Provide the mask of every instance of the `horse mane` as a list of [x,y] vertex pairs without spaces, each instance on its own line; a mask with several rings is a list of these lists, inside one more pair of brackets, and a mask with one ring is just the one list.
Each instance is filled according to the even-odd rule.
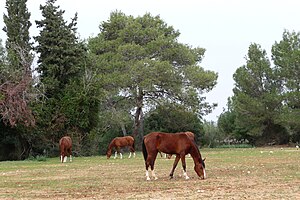
[[108,148],[108,150],[110,150],[115,146],[115,142],[116,138],[115,138],[109,143]]
[[193,158],[198,159],[196,160],[200,163],[204,162],[202,161],[202,157],[201,154],[197,146],[196,142],[191,140],[192,143],[191,148],[190,154],[191,154]]

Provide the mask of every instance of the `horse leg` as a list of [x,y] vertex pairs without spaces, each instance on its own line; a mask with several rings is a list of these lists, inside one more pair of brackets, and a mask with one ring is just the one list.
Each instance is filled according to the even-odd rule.
[[173,164],[173,167],[170,173],[170,179],[174,178],[173,177],[174,171],[180,159],[180,155],[176,154],[176,156],[175,160]]
[[186,180],[190,178],[187,176],[186,169],[185,155],[183,154],[182,153],[181,158],[183,170],[183,175],[184,175]]
[[61,152],[60,160],[63,164],[64,155],[64,154],[65,153]]
[[150,157],[148,153],[148,156],[145,162],[146,170],[146,180],[150,180],[148,169],[150,165],[151,169],[151,173],[154,178],[154,180],[157,180],[158,179],[155,174],[154,169],[155,160],[158,152],[152,154],[151,155]]
[[146,180],[149,181],[151,180],[149,176],[148,168],[149,168],[151,161],[151,157],[148,155],[145,162],[146,174]]
[[69,152],[70,158],[70,162],[72,162],[72,151],[70,147]]
[[117,154],[119,153],[120,155],[120,159],[124,158],[123,157],[122,154],[120,150],[120,147],[116,147],[115,158],[117,158]]
[[130,148],[130,153],[129,157],[130,159],[133,152],[133,156],[135,159],[135,151],[133,147],[131,145]]
[[151,169],[152,177],[154,177],[154,181],[155,180],[159,179],[157,178],[155,173],[154,170],[154,166],[156,157],[158,152],[156,152],[153,157],[152,162],[150,162]]
[[68,161],[67,160],[68,152],[66,146],[63,151],[64,151],[63,156],[63,161],[64,163]]

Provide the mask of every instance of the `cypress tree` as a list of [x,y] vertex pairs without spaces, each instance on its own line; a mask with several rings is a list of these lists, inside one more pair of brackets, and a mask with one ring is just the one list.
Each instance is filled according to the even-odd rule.
[[[7,14],[8,15],[4,14],[3,19],[6,26],[2,30],[6,32],[7,36],[6,46],[10,68],[13,72],[12,74],[19,75],[24,67],[24,63],[22,63],[22,60],[26,60],[27,62],[31,62],[32,56],[30,52],[32,48],[32,43],[30,42],[29,29],[32,25],[29,20],[31,15],[28,11],[26,4],[28,0],[6,0],[6,4]],[[30,70],[30,66],[31,65],[27,66],[28,70]]]

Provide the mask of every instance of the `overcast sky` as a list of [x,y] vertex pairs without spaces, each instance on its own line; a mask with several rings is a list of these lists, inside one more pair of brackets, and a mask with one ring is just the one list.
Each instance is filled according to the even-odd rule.
[[[284,30],[300,32],[300,1],[294,0],[187,0],[183,1],[165,0],[64,0],[58,0],[56,4],[66,11],[63,19],[68,20],[78,11],[78,31],[81,39],[85,39],[91,36],[96,36],[99,32],[99,26],[100,22],[108,20],[111,12],[116,10],[120,10],[127,15],[140,16],[148,12],[154,16],[159,15],[167,24],[172,26],[181,33],[179,40],[182,43],[188,44],[194,47],[201,47],[206,49],[205,57],[201,65],[205,69],[213,70],[219,74],[217,86],[207,95],[207,101],[211,103],[218,103],[218,107],[212,113],[205,117],[208,120],[216,121],[218,117],[226,106],[227,98],[233,95],[232,91],[234,84],[232,76],[236,69],[244,64],[248,48],[251,43],[259,43],[267,52],[270,59],[271,47],[275,41],[280,41]],[[27,6],[33,23],[31,30],[32,36],[37,35],[36,25],[33,21],[41,19],[41,12],[39,8],[40,3],[44,5],[45,0],[28,0]],[[2,29],[4,25],[3,20],[3,13],[6,13],[5,4],[5,0],[0,0],[0,26],[1,24],[0,38],[3,40],[7,39]]]

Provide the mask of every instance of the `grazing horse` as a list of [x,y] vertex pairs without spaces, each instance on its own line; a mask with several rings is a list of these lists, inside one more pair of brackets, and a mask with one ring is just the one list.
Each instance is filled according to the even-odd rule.
[[69,136],[65,136],[61,138],[59,142],[60,154],[61,155],[60,158],[61,162],[65,162],[67,161],[67,157],[70,156],[70,162],[72,162],[72,141],[70,137]]
[[112,149],[115,148],[115,153],[114,160],[115,158],[116,160],[118,152],[120,155],[121,160],[122,158],[122,153],[120,152],[120,148],[126,147],[128,146],[130,150],[130,154],[128,158],[130,159],[132,152],[135,158],[135,151],[134,138],[131,136],[125,136],[123,137],[117,137],[112,140],[109,145],[108,148],[106,155],[108,160],[111,156],[112,154]]
[[154,172],[154,165],[158,152],[163,152],[169,154],[177,154],[174,162],[173,167],[170,173],[170,178],[173,178],[174,171],[181,158],[184,175],[186,179],[189,179],[186,172],[186,168],[185,155],[189,153],[192,157],[194,162],[194,169],[198,176],[204,179],[206,178],[205,165],[204,161],[201,156],[200,152],[197,146],[194,141],[190,139],[188,135],[184,133],[179,133],[175,134],[158,132],[152,132],[145,136],[143,140],[142,146],[146,169],[146,179],[150,180],[148,169],[150,164],[152,175],[156,181],[157,178]]

